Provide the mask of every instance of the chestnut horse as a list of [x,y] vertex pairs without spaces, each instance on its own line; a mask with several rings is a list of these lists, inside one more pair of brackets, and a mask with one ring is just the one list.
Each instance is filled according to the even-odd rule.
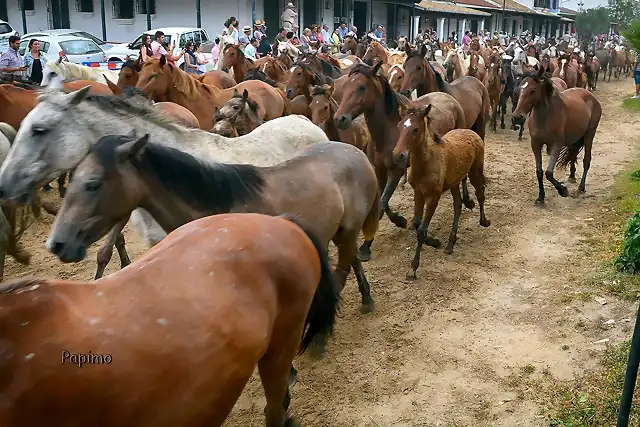
[[497,116],[502,94],[506,83],[501,80],[502,74],[500,59],[497,54],[492,54],[489,59],[488,66],[488,70],[485,79],[485,83],[489,96],[491,106],[490,129],[495,132],[497,132]]
[[460,192],[460,183],[467,175],[474,188],[480,211],[480,225],[487,228],[491,223],[485,216],[484,208],[486,179],[484,175],[484,141],[473,131],[466,129],[454,129],[441,137],[431,129],[428,117],[431,105],[409,109],[399,126],[399,137],[393,151],[394,159],[404,163],[409,156],[411,165],[408,181],[414,190],[414,215],[413,224],[417,230],[417,243],[411,271],[406,276],[410,279],[416,279],[416,272],[419,266],[421,249],[424,244],[435,247],[440,247],[440,242],[437,238],[428,236],[428,228],[443,193],[450,190],[453,198],[454,219],[445,253],[451,254],[457,238],[457,233],[463,202]]
[[591,91],[596,90],[601,65],[599,59],[592,53],[588,53],[585,62],[585,70],[587,77],[588,87]]
[[[338,264],[336,268],[340,289],[346,284],[348,274],[353,266],[362,297],[362,312],[373,310],[370,287],[357,254],[357,238],[362,229],[366,241],[372,241],[378,226],[379,199],[375,174],[366,156],[359,150],[346,144],[328,141],[314,144],[292,159],[271,167],[204,162],[184,152],[158,144],[148,143],[146,137],[137,140],[127,136],[108,136],[100,139],[78,168],[78,179],[74,179],[52,229],[49,245],[63,262],[74,250],[55,245],[81,232],[76,224],[94,224],[96,236],[90,240],[82,239],[77,243],[86,253],[86,246],[100,238],[122,220],[126,220],[134,209],[144,206],[165,231],[169,232],[194,219],[226,212],[257,212],[274,215],[288,212],[295,214],[298,221],[316,235],[325,248],[332,240],[338,248]],[[91,191],[92,184],[102,187],[101,192]],[[113,194],[122,195],[115,200]],[[322,219],[317,215],[322,210]]]
[[577,155],[584,149],[583,169],[582,178],[578,188],[580,192],[585,193],[586,177],[591,163],[591,152],[594,138],[602,113],[601,105],[592,93],[582,88],[567,89],[561,92],[554,89],[551,79],[541,69],[536,73],[531,73],[523,79],[519,99],[514,116],[520,116],[531,112],[528,123],[532,149],[535,157],[539,195],[536,203],[542,204],[545,200],[541,151],[543,145],[547,145],[548,159],[547,169],[544,174],[563,198],[570,194],[565,186],[554,178],[554,171],[556,164],[561,167],[571,164],[569,182],[575,182]]
[[237,84],[243,81],[245,74],[249,69],[255,68],[254,62],[250,59],[246,57],[241,49],[239,44],[227,44],[223,50],[223,71],[228,72],[233,66],[233,76]]
[[[202,83],[212,85],[222,89],[230,88],[236,85],[236,83],[232,77],[227,73],[219,70],[213,70],[198,76],[189,73],[189,75]],[[129,59],[123,63],[119,75],[117,86],[121,88],[132,86],[136,86],[138,79],[138,73],[140,72],[141,66],[139,58],[134,61]]]
[[311,119],[313,123],[320,127],[331,141],[341,141],[354,146],[366,152],[371,138],[368,128],[364,119],[360,116],[354,120],[348,128],[344,130],[339,130],[336,126],[333,117],[338,108],[338,104],[332,96],[333,92],[333,85],[326,85],[319,86],[314,86],[311,91],[312,100],[309,106],[311,114]]
[[485,78],[486,70],[485,63],[481,63],[480,59],[483,58],[475,51],[469,51],[469,67],[467,71],[467,75],[477,78],[479,81],[484,82]]
[[[314,236],[286,218],[254,214],[226,214],[203,218],[180,227],[127,268],[94,282],[45,279],[23,279],[0,285],[0,323],[4,348],[12,351],[0,366],[1,388],[0,424],[6,427],[41,426],[136,426],[141,427],[222,426],[257,366],[266,396],[265,418],[268,426],[284,426],[291,398],[286,377],[296,353],[303,353],[311,342],[328,338],[334,327],[338,301],[326,250]],[[96,240],[102,230],[84,222],[73,235],[60,235],[52,250]],[[82,251],[69,254],[78,260],[83,255]]]
[[458,79],[451,84],[447,83],[433,68],[420,51],[413,50],[404,64],[405,74],[401,91],[405,95],[416,89],[419,96],[432,92],[444,92],[454,97],[460,104],[465,114],[466,128],[473,130],[484,140],[485,134],[485,127],[490,114],[491,104],[487,88],[478,79],[468,76]]

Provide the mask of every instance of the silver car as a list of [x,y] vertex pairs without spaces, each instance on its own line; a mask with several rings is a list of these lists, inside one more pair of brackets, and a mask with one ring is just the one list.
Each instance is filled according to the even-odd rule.
[[53,36],[70,35],[78,37],[85,38],[92,40],[105,52],[117,44],[106,42],[97,37],[90,33],[84,31],[71,29],[52,29],[50,30],[43,30],[31,33],[26,34],[22,37],[33,37],[37,38],[38,37]]
[[58,59],[60,52],[64,53],[69,62],[80,64],[83,62],[105,62],[107,59],[103,50],[91,39],[68,35],[44,36],[32,36],[28,35],[21,38],[21,43],[19,53],[21,56],[27,50],[30,40],[37,39],[40,43],[40,51],[45,54],[48,60],[54,60]]

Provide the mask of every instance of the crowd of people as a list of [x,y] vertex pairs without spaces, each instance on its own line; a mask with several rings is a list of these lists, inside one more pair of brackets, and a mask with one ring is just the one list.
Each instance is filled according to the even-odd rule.
[[[40,51],[40,41],[36,39],[31,39],[23,55],[20,55],[21,40],[20,36],[14,35],[9,37],[8,47],[0,56],[0,77],[5,80],[16,81],[26,81],[38,85],[42,82],[44,65],[49,60],[44,53]],[[60,56],[63,60],[67,60],[64,52],[60,51]]]

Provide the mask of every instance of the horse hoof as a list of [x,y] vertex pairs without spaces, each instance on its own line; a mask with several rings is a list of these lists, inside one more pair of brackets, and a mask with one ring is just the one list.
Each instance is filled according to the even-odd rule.
[[444,251],[445,253],[445,254],[449,255],[453,254],[453,244],[448,244]]
[[29,265],[31,257],[31,255],[28,251],[24,250],[19,250],[14,254],[12,254],[13,258],[19,263],[23,265]]
[[586,189],[584,185],[580,185],[578,188],[580,193],[585,193],[586,191]]
[[541,206],[545,204],[545,200],[543,199],[538,198],[535,202],[535,205]]
[[363,314],[367,314],[373,312],[374,308],[374,304],[373,300],[371,300],[367,303],[362,303],[360,311]]
[[475,202],[469,198],[469,199],[463,201],[465,207],[470,210],[473,210],[475,206]]
[[289,417],[285,422],[284,426],[287,427],[301,427],[301,425],[299,421],[294,417],[292,416],[293,417]]
[[426,241],[425,243],[429,246],[436,248],[437,248],[441,247],[441,243],[439,239],[435,237],[429,236],[427,236]]
[[571,175],[568,179],[568,182],[572,183],[576,183],[577,181],[575,177],[571,177]]
[[416,270],[411,269],[406,275],[406,279],[410,281],[414,281],[417,280]]
[[501,123],[500,127],[503,131],[506,127],[504,123]]
[[559,195],[563,197],[567,197],[569,196],[569,192],[567,188],[564,186],[563,186],[558,189],[558,191]]
[[396,215],[398,216],[390,220],[397,226],[397,227],[405,229],[407,228],[407,219],[400,215]]
[[523,138],[520,136],[518,137],[518,141],[522,141]]
[[358,257],[361,262],[366,262],[370,260],[371,258],[371,252],[369,248],[360,247],[358,251]]
[[480,221],[480,225],[484,227],[489,227],[491,225],[491,221],[486,218],[481,218]]

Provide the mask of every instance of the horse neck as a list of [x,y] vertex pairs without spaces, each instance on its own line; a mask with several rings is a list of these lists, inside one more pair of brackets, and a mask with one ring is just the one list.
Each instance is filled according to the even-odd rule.
[[436,144],[432,135],[427,129],[415,148],[410,150],[410,164],[415,167],[414,174],[423,175],[436,172],[439,168],[431,166],[439,163],[442,156],[442,152],[440,144]]
[[454,66],[455,74],[457,74],[458,78],[462,77],[466,75],[465,71],[462,65],[462,58],[458,55],[456,53],[456,58],[454,61]]
[[375,146],[376,152],[382,152],[392,150],[398,138],[398,132],[397,125],[400,120],[399,112],[395,111],[390,116],[386,113],[385,102],[383,97],[378,97],[372,107],[364,112],[365,119]]
[[248,66],[254,64],[249,63],[247,58],[243,57],[240,57],[241,61],[239,64],[233,65],[234,78],[236,82],[242,82],[244,79],[246,72],[252,67]]
[[173,102],[186,108],[194,114],[198,120],[202,129],[210,130],[213,125],[213,118],[215,110],[215,96],[213,96],[204,88],[200,82],[197,82],[200,95],[197,99],[190,99],[185,95],[176,89],[174,85],[170,85],[165,93],[166,101]]
[[416,89],[418,97],[430,93],[439,91],[436,76],[435,77],[436,72],[431,66],[427,60],[423,60],[423,68],[425,71],[426,78],[421,82],[417,85]]
[[334,141],[339,141],[341,140],[339,131],[336,126],[334,120],[332,119],[336,113],[336,109],[332,98],[330,97],[328,98],[329,108],[329,115],[327,120],[323,123],[322,128],[325,133],[329,139],[329,140]]

